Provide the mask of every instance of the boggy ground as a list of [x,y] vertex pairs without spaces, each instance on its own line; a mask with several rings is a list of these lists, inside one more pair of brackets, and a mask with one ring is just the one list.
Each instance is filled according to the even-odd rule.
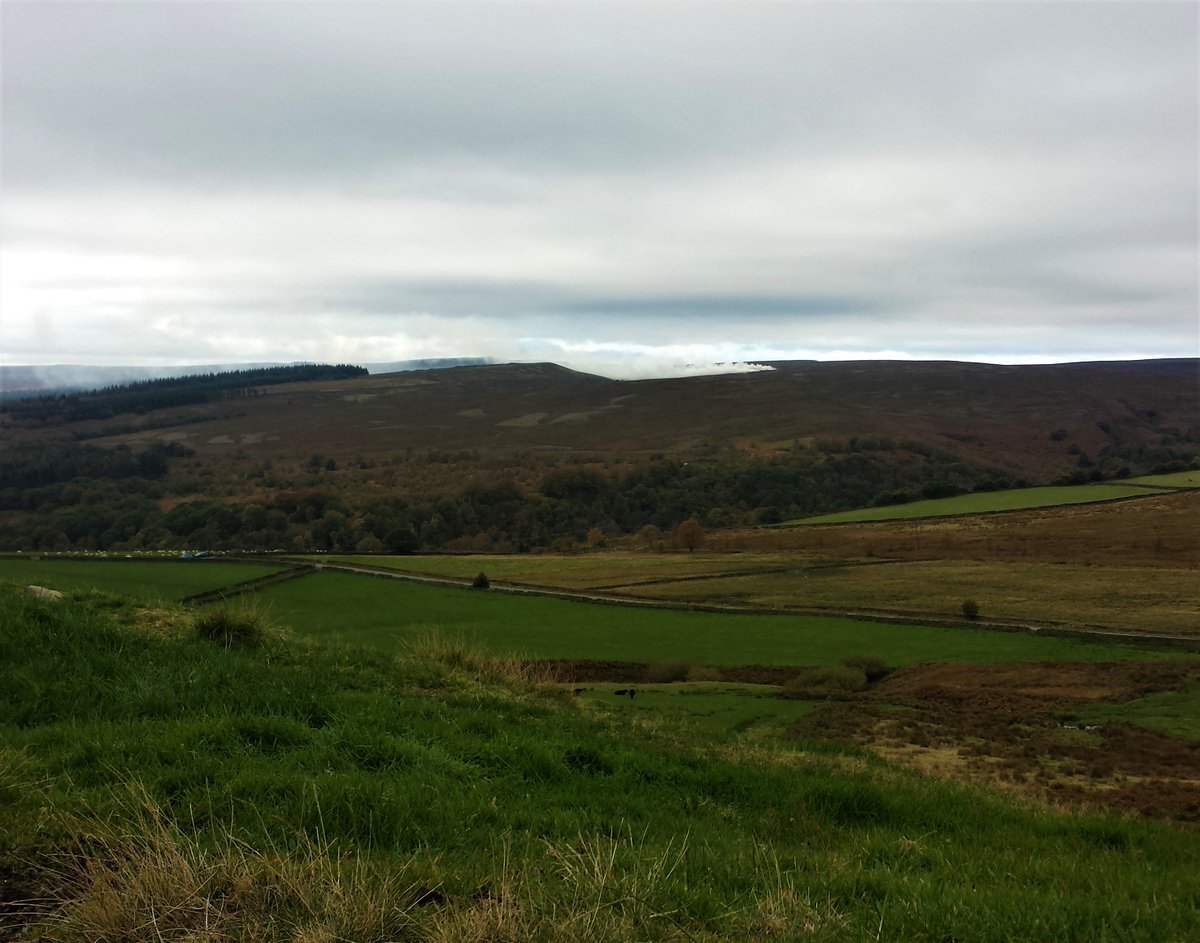
[[827,704],[799,722],[791,733],[798,738],[816,737],[867,746],[890,759],[935,775],[995,786],[1058,803],[1090,805],[1178,823],[1200,824],[1200,742],[1168,736],[1126,723],[1087,725],[1076,720],[1073,712],[1096,702],[1122,702],[1156,692],[1180,690],[1200,674],[1196,661],[1020,665],[919,665],[899,671],[853,701]]

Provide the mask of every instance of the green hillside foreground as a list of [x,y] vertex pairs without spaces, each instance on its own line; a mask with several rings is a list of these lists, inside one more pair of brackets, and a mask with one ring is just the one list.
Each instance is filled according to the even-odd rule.
[[901,770],[865,754],[811,742],[715,744],[684,726],[590,708],[541,685],[517,668],[431,637],[405,656],[309,644],[271,634],[230,649],[195,636],[182,614],[140,629],[135,608],[97,610],[84,599],[55,604],[28,599],[10,585],[0,588],[0,857],[8,876],[54,899],[25,934],[35,940],[375,941],[422,940],[626,940],[1181,941],[1191,937],[1200,917],[1195,875],[1200,859],[1200,836],[1151,823],[1058,812]]
[[[1156,492],[1146,485],[1154,486],[1148,479],[1143,485],[1116,483],[1040,487],[977,493],[848,511],[789,521],[777,526],[877,522],[1000,512],[1102,502],[1126,498],[1143,497]],[[1173,486],[1163,485],[1164,491]]]

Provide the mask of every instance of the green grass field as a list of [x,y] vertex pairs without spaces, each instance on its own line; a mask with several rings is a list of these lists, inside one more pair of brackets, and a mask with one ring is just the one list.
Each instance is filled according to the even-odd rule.
[[1200,741],[1200,685],[1193,685],[1183,691],[1161,692],[1123,703],[1092,705],[1080,713],[1081,718],[1092,725],[1116,722],[1133,723],[1171,736]]
[[126,595],[145,601],[174,601],[193,595],[220,589],[244,581],[279,572],[283,567],[276,566],[210,561],[65,560],[0,557],[0,580],[39,585],[63,591],[94,589]]
[[[224,649],[168,626],[152,635],[119,626],[106,611],[28,599],[11,586],[0,595],[0,868],[21,896],[50,898],[56,909],[31,915],[43,923],[26,938],[61,943],[158,940],[381,943],[472,940],[613,943],[648,941],[864,943],[876,939],[930,943],[949,940],[1161,943],[1195,938],[1200,835],[1147,822],[1058,811],[900,769],[862,752],[809,741],[741,740],[721,742],[642,712],[595,707],[524,682],[506,666],[455,648],[452,660],[268,640],[262,649]],[[340,577],[299,580],[337,596]]]
[[649,715],[655,718],[666,718],[685,724],[704,735],[719,738],[750,736],[755,739],[768,736],[774,737],[785,733],[789,725],[810,713],[815,706],[813,702],[778,698],[775,687],[713,683],[690,683],[673,685],[636,685],[637,695],[633,700],[615,696],[612,692],[630,685],[604,684],[589,685],[584,696],[587,703],[623,716]]
[[394,653],[430,625],[469,638],[489,651],[538,658],[655,661],[683,658],[699,664],[830,665],[852,655],[875,655],[894,666],[930,661],[991,662],[1062,660],[1102,660],[1146,656],[1143,652],[1126,647],[1012,633],[877,623],[836,618],[725,614],[614,606],[409,583],[338,573],[320,573],[265,588],[258,596],[274,619],[313,639],[366,646]]
[[1200,469],[1187,471],[1155,475],[1143,476],[1127,479],[1127,483],[1144,485],[1165,488],[1200,488]]
[[1113,483],[1070,486],[1055,486],[980,493],[880,507],[866,508],[790,521],[777,526],[874,522],[1001,512],[1107,501],[1124,498],[1144,497],[1155,492],[1132,484]]

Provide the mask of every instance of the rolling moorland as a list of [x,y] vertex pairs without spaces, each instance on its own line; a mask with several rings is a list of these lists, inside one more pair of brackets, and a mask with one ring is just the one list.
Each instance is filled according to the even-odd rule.
[[612,381],[545,364],[478,366],[378,376],[350,376],[290,384],[248,374],[221,396],[175,406],[142,400],[129,413],[83,418],[75,397],[7,403],[0,410],[0,550],[264,549],[391,552],[560,550],[631,537],[648,528],[669,534],[691,517],[707,530],[789,521],[824,514],[1031,485],[1078,484],[1190,469],[1200,452],[1195,360],[1026,367],[936,363],[781,363],[758,372],[668,380]]
[[[744,375],[620,383],[535,364],[265,385],[200,403],[69,422],[37,409],[6,418],[0,532],[10,553],[0,560],[0,934],[39,940],[1051,940],[1190,940],[1200,916],[1193,874],[1200,859],[1200,647],[1196,361],[1024,368],[937,364],[791,364]],[[61,601],[31,598],[29,583],[64,592]],[[182,549],[214,551],[214,558],[179,560]]]

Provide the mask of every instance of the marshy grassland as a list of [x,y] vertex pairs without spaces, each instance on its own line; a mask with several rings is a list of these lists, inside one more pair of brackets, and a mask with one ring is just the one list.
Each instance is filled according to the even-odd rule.
[[[321,644],[271,625],[283,613],[251,604],[224,614],[244,624],[235,644],[196,629],[195,613],[82,591],[59,603],[31,599],[9,583],[0,595],[0,854],[6,878],[5,931],[32,940],[381,941],[404,940],[1062,940],[1186,941],[1197,926],[1200,835],[1188,828],[1055,806],[907,770],[863,748],[806,735],[717,736],[684,715],[645,710],[597,691],[576,699],[529,663],[484,652],[450,632],[427,630],[392,648]],[[818,714],[790,706],[801,723]]]

